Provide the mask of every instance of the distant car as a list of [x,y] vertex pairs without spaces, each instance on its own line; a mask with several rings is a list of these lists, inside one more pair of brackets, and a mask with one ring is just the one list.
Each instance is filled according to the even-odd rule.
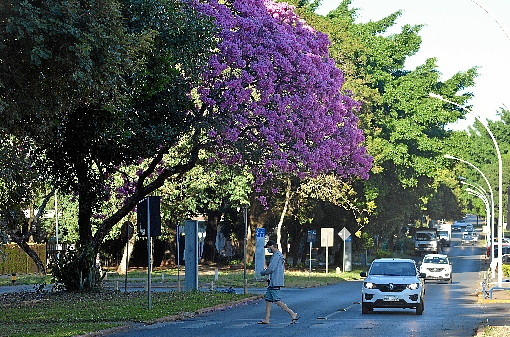
[[410,259],[384,258],[373,260],[368,273],[361,271],[360,276],[365,278],[362,288],[362,314],[366,314],[371,312],[376,308],[414,308],[417,315],[421,315],[424,310],[424,282],[422,278],[426,275],[419,273],[414,260]]
[[461,240],[461,244],[464,245],[474,245],[475,240],[471,234],[468,234],[464,233]]
[[467,224],[465,228],[465,230],[469,232],[473,232],[474,230],[473,225],[469,224]]
[[452,266],[449,260],[447,255],[443,254],[428,254],[424,256],[424,257],[422,262],[420,266],[420,273],[425,274],[424,280],[432,280],[447,281],[448,283],[452,283]]

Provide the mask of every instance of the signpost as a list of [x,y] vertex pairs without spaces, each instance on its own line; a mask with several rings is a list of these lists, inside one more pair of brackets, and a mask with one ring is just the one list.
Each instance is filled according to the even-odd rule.
[[351,246],[352,242],[351,233],[344,227],[338,234],[342,240],[344,240],[343,261],[343,271],[350,271],[352,270],[351,265]]
[[325,247],[326,249],[326,275],[328,272],[328,268],[329,258],[328,254],[329,248],[333,246],[333,242],[334,230],[333,228],[321,228],[321,247]]
[[139,202],[137,206],[137,222],[139,235],[147,237],[148,268],[148,284],[147,288],[148,292],[148,310],[151,310],[152,305],[151,302],[151,284],[152,250],[151,243],[152,237],[161,235],[160,203],[160,196],[149,196]]
[[261,277],[260,272],[264,269],[265,255],[264,244],[265,246],[265,236],[266,232],[265,228],[256,228],[256,239],[255,262],[255,277],[257,278]]
[[198,221],[194,220],[185,220],[185,250],[184,254],[185,260],[185,291],[198,290]]
[[310,252],[309,255],[309,278],[310,278],[312,266],[312,245],[316,240],[316,230],[308,230],[307,240],[309,243]]

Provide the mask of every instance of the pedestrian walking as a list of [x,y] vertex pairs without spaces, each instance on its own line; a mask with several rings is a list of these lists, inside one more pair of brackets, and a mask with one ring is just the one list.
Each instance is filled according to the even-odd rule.
[[441,238],[440,241],[440,252],[443,253],[444,253],[444,248],[446,245],[446,240],[443,238]]
[[288,313],[291,317],[291,324],[295,323],[299,320],[298,314],[291,310],[286,304],[281,301],[280,294],[280,288],[284,286],[284,264],[285,260],[282,253],[278,250],[276,242],[270,239],[265,246],[272,255],[270,262],[267,268],[261,271],[261,275],[268,275],[268,286],[265,297],[266,305],[265,318],[257,324],[270,324],[270,315],[273,302]]

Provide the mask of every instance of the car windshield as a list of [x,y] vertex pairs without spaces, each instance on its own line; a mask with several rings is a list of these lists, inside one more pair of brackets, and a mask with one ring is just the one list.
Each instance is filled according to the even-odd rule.
[[435,240],[436,237],[435,234],[431,233],[416,233],[416,240],[419,241],[430,241]]
[[438,257],[425,257],[423,261],[423,263],[443,264],[448,264],[448,262],[446,258]]
[[373,261],[369,274],[372,275],[376,275],[399,276],[415,276],[417,273],[416,268],[413,263],[405,262],[377,262]]

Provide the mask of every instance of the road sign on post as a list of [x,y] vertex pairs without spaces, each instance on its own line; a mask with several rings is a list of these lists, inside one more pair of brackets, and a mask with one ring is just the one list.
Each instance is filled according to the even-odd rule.
[[137,217],[138,235],[143,237],[145,236],[150,237],[161,236],[161,226],[160,207],[160,203],[161,197],[157,196],[149,196],[137,203]]
[[307,241],[308,243],[309,241],[309,251],[310,249],[309,256],[309,278],[311,274],[312,264],[312,245],[316,240],[316,230],[308,230]]
[[137,204],[137,222],[140,236],[147,236],[148,269],[147,271],[148,279],[147,283],[148,295],[148,310],[150,310],[152,306],[151,301],[151,284],[152,254],[151,240],[153,236],[157,236],[161,235],[160,203],[160,196],[148,196]]
[[321,228],[321,247],[325,247],[326,249],[326,275],[328,272],[329,255],[328,257],[329,247],[333,247],[333,243],[334,229],[332,228]]
[[265,248],[264,250],[265,242],[265,237],[266,233],[265,228],[256,228],[256,239],[255,262],[255,277],[257,278],[261,277],[260,272],[264,269],[265,255]]
[[321,228],[321,247],[332,247],[333,245],[334,228]]
[[343,262],[343,271],[350,271],[352,270],[351,263],[351,256],[352,244],[351,233],[344,227],[338,234],[342,239],[344,241]]
[[186,220],[185,223],[185,290],[188,291],[198,290],[198,221],[194,220]]

